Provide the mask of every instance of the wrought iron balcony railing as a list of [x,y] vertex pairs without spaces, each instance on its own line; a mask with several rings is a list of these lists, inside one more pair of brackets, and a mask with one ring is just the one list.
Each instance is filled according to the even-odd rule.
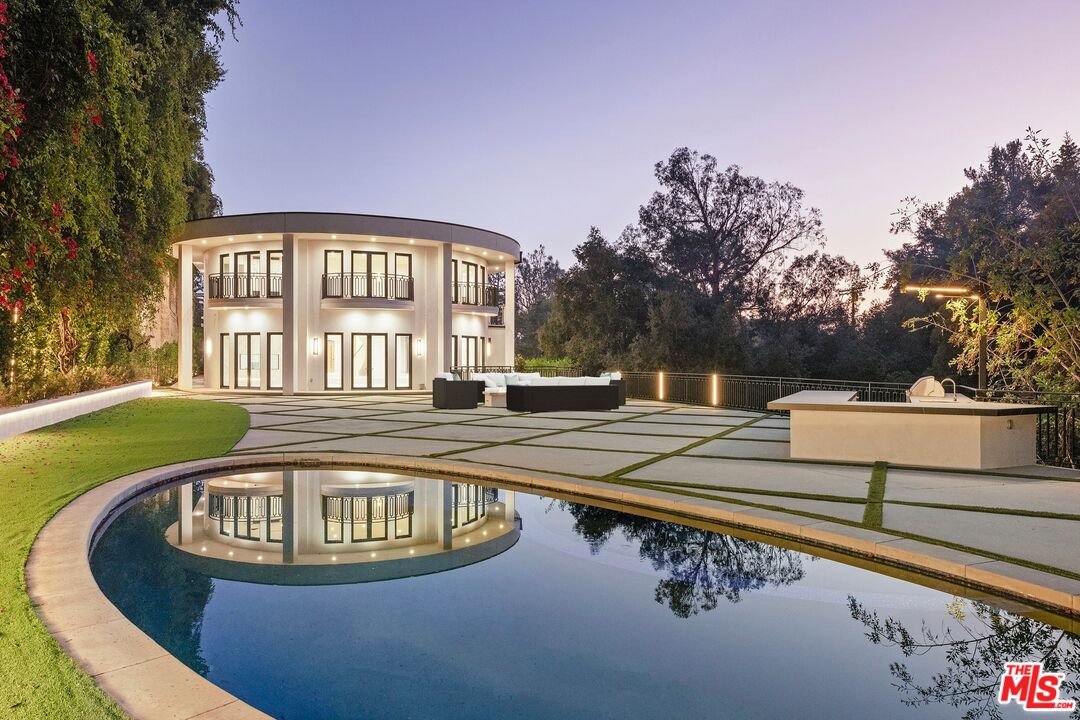
[[414,284],[412,276],[378,273],[336,273],[322,275],[322,298],[342,298],[355,299],[370,298],[408,300],[414,300]]
[[452,302],[458,304],[485,306],[499,306],[499,294],[498,287],[494,285],[483,285],[479,283],[459,282],[452,285]]
[[237,274],[210,274],[207,278],[207,291],[209,299],[279,298],[282,296],[282,274]]

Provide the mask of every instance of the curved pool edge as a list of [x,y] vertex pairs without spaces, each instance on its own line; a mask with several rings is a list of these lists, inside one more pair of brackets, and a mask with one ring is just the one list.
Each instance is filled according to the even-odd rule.
[[189,478],[214,473],[276,467],[345,469],[371,467],[471,478],[522,489],[668,514],[792,541],[807,547],[836,551],[1042,607],[1065,616],[1080,616],[1080,596],[1069,592],[1074,583],[1046,573],[873,530],[777,512],[584,479],[442,459],[376,455],[308,454],[297,456],[277,453],[224,457],[165,466],[129,475],[98,486],[69,503],[40,531],[24,569],[28,594],[44,624],[68,656],[131,716],[137,718],[267,718],[265,714],[217,686],[187,667],[129,621],[101,592],[90,570],[89,555],[95,538],[125,504],[148,491]]

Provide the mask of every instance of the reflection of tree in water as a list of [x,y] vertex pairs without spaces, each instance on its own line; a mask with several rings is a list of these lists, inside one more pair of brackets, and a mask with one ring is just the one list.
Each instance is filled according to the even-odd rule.
[[[932,629],[924,623],[916,634],[893,617],[881,618],[849,595],[848,601],[852,617],[864,625],[867,637],[873,644],[898,648],[904,658],[940,654],[945,668],[931,675],[925,685],[916,679],[904,662],[892,662],[890,668],[903,703],[910,706],[945,704],[964,710],[963,719],[987,718],[996,720],[1002,717],[1001,706],[997,704],[997,692],[1006,662],[1042,662],[1045,672],[1067,673],[1060,690],[1060,697],[1080,698],[1080,637],[1030,618],[1011,614],[981,602],[957,600],[948,607],[955,620],[955,627],[944,626],[939,630]],[[1080,718],[1080,705],[1069,717]]]
[[655,570],[666,572],[668,576],[658,582],[655,593],[656,602],[667,605],[676,616],[684,618],[714,609],[722,598],[737,603],[743,593],[769,586],[789,585],[803,578],[804,572],[800,555],[787,549],[727,535],[596,507],[564,502],[562,506],[575,520],[573,530],[586,540],[593,555],[618,531],[628,540],[638,542],[640,556],[650,561]]
[[167,528],[177,520],[178,490],[172,489],[134,507],[117,518],[100,540],[91,559],[95,578],[104,593],[126,617],[188,666],[205,676],[208,668],[200,653],[203,612],[213,590],[212,580],[205,576],[187,571],[178,564],[175,552],[169,547],[164,535]]

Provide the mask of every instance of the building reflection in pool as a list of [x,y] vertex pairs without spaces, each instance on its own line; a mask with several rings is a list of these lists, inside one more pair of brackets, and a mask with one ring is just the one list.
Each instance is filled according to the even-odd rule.
[[[924,624],[917,630],[910,629],[898,620],[870,610],[853,596],[848,596],[848,603],[852,618],[864,625],[866,638],[873,644],[896,648],[903,658],[940,656],[940,669],[923,679],[916,677],[903,660],[892,661],[890,669],[903,704],[914,707],[936,704],[945,704],[964,711],[963,720],[1003,718],[1002,709],[997,700],[997,692],[1006,663],[1041,662],[1046,672],[1066,673],[1066,677],[1060,688],[1059,698],[1080,699],[1080,638],[1066,631],[1033,618],[1003,610],[983,602],[957,598],[948,608],[953,621],[936,629]],[[1069,717],[1080,718],[1079,706]]]
[[618,531],[626,540],[638,543],[639,556],[650,561],[654,569],[668,575],[658,581],[655,592],[656,602],[667,605],[676,616],[684,618],[715,609],[721,599],[737,603],[745,593],[769,586],[775,587],[793,584],[805,577],[802,561],[805,556],[787,549],[734,536],[597,507],[563,502],[562,506],[574,519],[573,530],[589,544],[591,553],[596,554]]
[[279,584],[325,584],[380,580],[437,572],[483,560],[512,546],[519,534],[514,491],[500,491],[475,484],[381,472],[304,470],[238,474],[206,480],[200,497],[195,499],[192,485],[179,487],[180,502],[178,519],[165,534],[169,544],[182,553],[181,563],[216,577]]

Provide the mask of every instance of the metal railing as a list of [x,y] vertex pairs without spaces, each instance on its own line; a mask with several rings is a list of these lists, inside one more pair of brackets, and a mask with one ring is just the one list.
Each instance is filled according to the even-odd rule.
[[408,300],[414,300],[414,284],[412,276],[380,273],[336,273],[322,275],[322,298],[340,298],[355,299],[370,298]]
[[622,373],[629,397],[716,406],[747,410],[766,411],[769,402],[799,391],[808,390],[857,392],[859,401],[905,402],[908,384],[758,376],[720,375],[689,373],[663,373],[663,385],[661,389],[658,372],[644,372],[631,371]]
[[458,374],[463,380],[468,380],[473,372],[505,373],[526,372],[539,372],[542,377],[581,377],[580,368],[572,367],[537,367],[526,370],[508,366],[479,365],[481,366],[461,366],[452,368],[451,371]]
[[249,274],[221,273],[207,275],[207,289],[209,299],[277,298],[281,298],[282,294],[282,274]]
[[[906,402],[907,384],[840,380],[687,373],[663,373],[662,384],[658,372],[623,371],[622,375],[626,383],[627,397],[749,410],[766,411],[769,402],[802,390],[831,390],[856,392],[858,401],[889,402]],[[978,400],[1049,405],[1053,409],[1039,415],[1037,423],[1037,449],[1039,460],[1048,465],[1076,467],[1080,461],[1080,394],[1015,391],[980,391],[962,385],[961,390]]]
[[486,306],[499,306],[499,291],[497,286],[489,284],[483,285],[479,283],[459,282],[452,284],[451,292],[452,302],[458,304]]

